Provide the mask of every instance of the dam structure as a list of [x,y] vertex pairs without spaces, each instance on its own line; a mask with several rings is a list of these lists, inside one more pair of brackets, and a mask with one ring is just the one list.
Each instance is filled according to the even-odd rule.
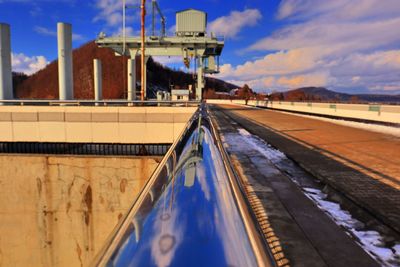
[[[93,62],[93,99],[77,99],[74,91],[72,35],[73,24],[57,23],[58,65],[58,99],[15,99],[12,81],[10,25],[0,22],[0,266],[68,267],[73,266],[280,266],[400,266],[400,109],[396,106],[376,104],[354,104],[311,102],[293,102],[247,99],[203,99],[207,75],[219,73],[219,59],[222,55],[226,40],[207,31],[207,13],[192,8],[177,12],[175,34],[168,36],[162,11],[156,0],[152,0],[152,28],[149,35],[126,36],[127,5],[123,3],[123,36],[110,37],[100,32],[95,42],[100,49],[112,49],[116,57],[127,57],[125,99],[103,99],[103,62],[96,58]],[[185,89],[166,88],[156,93],[157,99],[150,99],[146,65],[150,56],[180,56],[184,65],[195,62],[194,83]],[[155,27],[158,18],[162,27],[157,35]],[[137,76],[139,57],[141,77]]]

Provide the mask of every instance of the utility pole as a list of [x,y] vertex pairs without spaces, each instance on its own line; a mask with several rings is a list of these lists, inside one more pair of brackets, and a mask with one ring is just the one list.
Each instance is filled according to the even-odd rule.
[[144,97],[146,88],[147,88],[146,81],[146,77],[145,72],[147,68],[146,69],[145,63],[146,65],[145,54],[145,22],[146,10],[145,8],[146,0],[141,0],[141,101],[144,101]]

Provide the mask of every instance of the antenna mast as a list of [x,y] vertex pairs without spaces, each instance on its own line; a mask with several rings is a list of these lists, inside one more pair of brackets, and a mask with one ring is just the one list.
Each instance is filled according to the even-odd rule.
[[126,48],[126,0],[123,0],[123,52],[125,56]]
[[145,8],[146,0],[141,0],[141,101],[144,101],[144,97],[146,88],[146,77],[145,72],[146,68],[145,66],[146,62],[145,57],[145,22],[146,10]]

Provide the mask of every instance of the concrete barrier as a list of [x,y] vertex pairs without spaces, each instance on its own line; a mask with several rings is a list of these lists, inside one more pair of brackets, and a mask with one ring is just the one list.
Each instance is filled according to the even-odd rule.
[[0,106],[0,142],[50,142],[85,143],[121,143],[144,144],[173,143],[198,107],[94,107],[42,106]]
[[[359,120],[372,121],[384,123],[400,124],[400,106],[372,104],[352,104],[330,103],[304,102],[269,101],[265,101],[249,100],[247,105],[251,106],[262,107],[280,110],[305,113],[328,116],[339,117]],[[235,104],[244,105],[246,104],[244,100],[207,100],[207,103],[216,104]]]
[[162,159],[158,157],[116,157],[50,156],[0,155],[0,212],[1,216],[0,231],[0,266],[23,266],[56,267],[87,266],[100,249],[119,221],[128,210],[150,176]]

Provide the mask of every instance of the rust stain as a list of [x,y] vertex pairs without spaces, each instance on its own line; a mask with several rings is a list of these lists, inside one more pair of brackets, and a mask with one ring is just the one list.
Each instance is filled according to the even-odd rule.
[[84,203],[86,204],[87,210],[86,212],[85,210],[85,221],[86,225],[89,225],[90,219],[90,217],[92,213],[92,190],[90,185],[89,185],[86,190],[84,197]]
[[118,215],[118,221],[120,221],[123,216],[122,212],[121,214],[120,212]]
[[51,178],[49,157],[45,157],[45,168],[44,179],[43,183],[44,183],[45,202],[46,206],[44,207],[43,214],[44,215],[42,219],[44,228],[44,247],[48,249],[46,249],[46,256],[47,260],[46,261],[50,266],[54,266],[55,260],[55,256],[54,251],[51,247],[53,243],[55,227],[54,224],[53,204],[52,199],[53,201],[53,190]]
[[150,161],[149,160],[145,158],[141,158],[140,161],[140,171],[139,182],[140,188],[143,188],[145,183],[149,177],[150,175],[149,167],[150,163]]
[[41,195],[42,189],[42,183],[40,178],[35,179],[37,180],[37,186],[39,197]]
[[69,213],[70,209],[72,206],[71,202],[68,202],[67,205],[66,209],[66,213]]
[[81,267],[83,266],[82,257],[82,250],[78,242],[76,242],[76,250],[81,266]]
[[121,193],[125,193],[126,187],[128,183],[127,178],[126,180],[125,178],[121,180],[120,185],[120,189]]
[[70,197],[71,193],[71,192],[75,182],[75,178],[77,177],[74,177],[74,178],[70,184],[68,188],[68,194]]
[[[0,247],[0,266],[3,266],[2,261],[3,263],[3,253],[1,249],[1,245]],[[0,245],[1,243],[1,237],[0,239]]]

